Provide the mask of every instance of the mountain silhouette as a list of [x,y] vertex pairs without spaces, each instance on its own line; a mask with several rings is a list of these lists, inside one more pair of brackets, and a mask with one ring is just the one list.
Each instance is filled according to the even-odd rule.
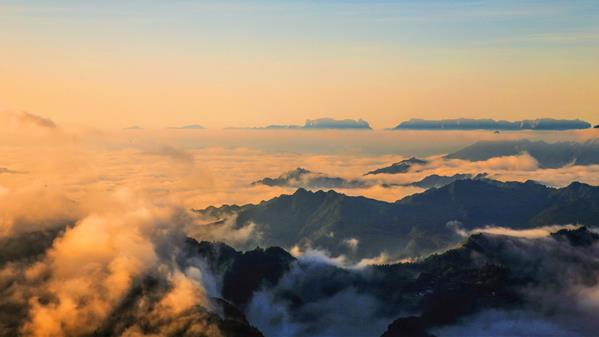
[[[255,224],[263,245],[289,247],[305,245],[326,250],[335,255],[342,254],[354,259],[377,256],[384,252],[393,256],[416,256],[444,248],[462,239],[448,223],[458,223],[466,230],[487,226],[502,226],[520,229],[549,225],[582,224],[592,226],[599,226],[599,188],[577,182],[562,188],[551,188],[532,181],[522,182],[502,182],[486,179],[456,180],[445,186],[407,197],[392,203],[361,197],[349,196],[332,191],[311,192],[301,188],[291,195],[283,195],[261,203],[241,206],[231,205],[195,210],[200,214],[216,219],[236,216],[235,223],[238,228],[251,223]],[[348,247],[346,240],[356,239],[356,246]]]

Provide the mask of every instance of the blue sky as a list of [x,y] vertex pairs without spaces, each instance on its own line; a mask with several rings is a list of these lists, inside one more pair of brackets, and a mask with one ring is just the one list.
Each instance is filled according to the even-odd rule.
[[45,20],[59,24],[76,24],[85,21],[89,23],[109,22],[134,31],[135,26],[160,30],[162,24],[174,25],[170,29],[182,29],[207,28],[223,37],[245,37],[251,32],[255,38],[285,39],[291,37],[304,38],[343,39],[358,41],[396,42],[416,38],[424,43],[457,43],[470,46],[516,44],[523,41],[534,41],[540,44],[565,43],[597,43],[599,32],[599,2],[595,1],[373,1],[346,1],[340,0],[316,1],[200,1],[70,1],[43,0],[39,1],[1,1],[5,19],[41,21]]
[[[588,99],[597,92],[597,85],[590,82],[599,69],[599,1],[359,1],[355,0],[303,1],[192,1],[60,1],[56,0],[18,1],[0,0],[0,41],[8,52],[4,67],[12,69],[32,69],[45,66],[38,60],[27,61],[28,55],[37,55],[55,69],[67,67],[69,72],[77,70],[74,65],[87,59],[85,67],[94,79],[106,72],[102,64],[111,64],[117,75],[136,77],[135,71],[147,76],[158,67],[165,70],[178,65],[185,69],[203,66],[201,71],[175,70],[180,73],[177,82],[200,86],[218,83],[224,77],[210,73],[212,68],[227,76],[226,83],[232,83],[232,73],[238,74],[237,84],[226,90],[240,90],[250,78],[260,83],[262,72],[272,84],[256,83],[264,87],[257,97],[283,101],[284,97],[271,87],[290,84],[290,91],[297,92],[323,83],[320,74],[331,70],[342,86],[363,76],[374,82],[388,83],[387,74],[396,74],[394,85],[401,89],[409,84],[420,85],[419,94],[409,94],[406,99],[440,90],[430,81],[430,89],[418,83],[421,78],[453,86],[471,87],[477,83],[456,83],[464,71],[469,79],[476,77],[493,79],[493,85],[524,85],[520,81],[543,77],[561,87],[568,85],[568,77],[573,74],[573,85],[587,96],[581,97],[566,93],[561,103],[547,110],[550,115],[588,118],[597,112],[596,100]],[[435,115],[432,108],[417,102],[393,101],[389,95],[364,99],[364,106],[342,103],[343,97],[332,96],[332,101],[303,106],[297,105],[298,95],[289,101],[294,105],[288,119],[281,113],[275,122],[299,122],[305,118],[327,115],[345,117],[361,117],[386,123],[414,112],[415,117],[470,116],[485,106],[452,107]],[[255,116],[268,108],[261,103],[246,102],[243,118],[230,112],[241,107],[227,107],[225,102],[210,101],[208,107],[232,117],[215,124],[234,122],[260,123],[263,119]],[[26,101],[40,98],[0,92],[0,106],[40,109]],[[531,103],[504,109],[509,117],[529,117],[543,114],[543,109]],[[73,114],[81,105],[55,107],[48,103],[48,114]],[[384,112],[359,113],[355,105],[365,110],[369,102],[385,101]],[[202,108],[190,102],[180,120],[188,120],[192,110]],[[355,89],[343,91],[345,95],[366,90],[357,83]],[[548,90],[540,88],[532,94],[536,100]],[[121,108],[130,111],[142,109],[143,104]],[[465,88],[455,99],[466,100],[467,93]],[[393,110],[398,110],[398,117],[384,117]],[[480,117],[496,117],[498,109]],[[416,71],[437,74],[417,77]],[[333,90],[325,89],[314,91],[315,96]],[[205,76],[207,83],[196,82],[199,75]],[[387,90],[378,86],[371,91],[381,92]],[[489,74],[485,67],[496,70],[496,74]],[[502,78],[511,74],[513,78],[508,81]],[[516,99],[511,92],[506,98]],[[41,80],[48,79],[39,72]],[[309,73],[312,79],[302,78]]]

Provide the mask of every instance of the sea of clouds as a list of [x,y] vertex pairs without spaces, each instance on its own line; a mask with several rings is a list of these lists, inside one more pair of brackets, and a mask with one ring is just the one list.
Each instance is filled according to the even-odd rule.
[[[222,240],[234,245],[248,244],[255,234],[251,226],[239,229],[226,224],[208,228],[189,211],[211,205],[255,203],[295,190],[287,187],[254,186],[250,182],[300,167],[353,179],[372,169],[390,164],[406,157],[391,150],[396,136],[382,135],[377,141],[364,141],[368,134],[361,133],[358,140],[368,144],[354,151],[355,141],[343,141],[342,131],[292,135],[286,148],[282,130],[267,135],[256,131],[220,131],[220,136],[200,134],[206,130],[110,131],[63,127],[50,119],[24,112],[2,113],[0,124],[0,216],[0,239],[16,239],[36,231],[48,231],[47,250],[32,257],[3,263],[0,268],[0,335],[16,331],[27,336],[76,336],[89,334],[106,328],[106,324],[131,296],[131,290],[141,287],[150,275],[161,285],[146,299],[131,300],[139,316],[129,317],[131,324],[110,328],[124,336],[166,335],[179,331],[184,324],[188,332],[201,331],[218,337],[219,332],[208,314],[215,309],[204,283],[213,276],[205,274],[200,264],[181,265],[175,262],[182,240],[191,232],[197,239]],[[370,178],[373,184],[363,188],[339,189],[344,193],[392,201],[423,190],[415,187],[384,187],[383,184],[402,184],[418,180],[430,174],[488,173],[490,178],[501,180],[539,180],[553,186],[563,186],[574,180],[599,185],[599,166],[574,166],[557,169],[539,169],[535,159],[526,154],[474,162],[442,159],[438,144],[430,162],[405,174]],[[359,303],[364,308],[377,307],[370,299],[349,290],[336,297],[316,302],[313,309],[324,311],[340,305],[350,311],[326,317],[332,325],[354,316],[356,322],[362,322],[348,303]],[[272,313],[259,313],[267,304],[284,315],[267,291],[255,297],[249,318],[267,330],[306,335],[307,328],[291,321],[287,326],[262,323]],[[330,138],[340,151],[302,151],[322,143]],[[597,136],[590,131],[569,133],[572,139],[586,139]],[[477,330],[492,314],[486,314],[467,324]],[[420,133],[410,133],[406,136],[423,147],[425,136]],[[296,251],[297,255],[308,261],[324,254]],[[279,285],[292,284],[302,271],[295,270]],[[368,151],[380,140],[386,152]],[[350,330],[323,330],[318,333],[339,335]],[[595,290],[585,290],[588,300],[596,297]],[[475,140],[469,134],[460,144]],[[479,138],[496,137],[481,132]],[[388,262],[382,257],[371,262]],[[207,311],[191,310],[200,306]],[[307,140],[297,137],[314,137]]]

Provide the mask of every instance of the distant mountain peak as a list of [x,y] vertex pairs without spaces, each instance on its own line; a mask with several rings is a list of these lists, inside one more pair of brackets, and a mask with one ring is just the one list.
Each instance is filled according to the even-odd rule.
[[[299,187],[293,194],[294,195],[304,195],[313,194],[315,193],[307,190],[307,189]],[[319,192],[321,192],[320,190]]]
[[397,162],[385,167],[370,171],[364,174],[365,175],[388,174],[407,173],[413,166],[420,165],[425,165],[429,162],[427,160],[421,159],[414,157],[410,157],[410,158]]
[[141,126],[137,125],[132,125],[123,129],[128,130],[143,130],[143,128]]
[[305,129],[371,129],[371,128],[368,122],[362,119],[355,120],[353,119],[344,119],[340,120],[331,118],[320,118],[316,119],[307,119],[303,127]]
[[571,182],[566,188],[567,189],[583,189],[592,188],[592,186],[588,184],[580,182],[574,181],[575,182]]
[[396,130],[404,129],[421,130],[560,130],[583,129],[587,129],[591,127],[590,123],[577,119],[572,120],[562,119],[543,118],[531,120],[512,121],[488,119],[475,119],[460,118],[456,119],[431,120],[419,119],[412,119],[402,122],[393,129]]
[[284,124],[273,124],[262,127],[254,127],[248,129],[261,130],[274,130],[278,129],[291,130],[325,130],[329,129],[346,130],[370,130],[372,129],[367,121],[360,119],[338,119],[328,118],[307,119],[304,125]]
[[488,175],[487,173],[480,173],[475,175],[471,174],[455,174],[451,176],[444,176],[436,174],[432,174],[420,180],[405,185],[407,186],[414,186],[426,189],[435,188],[440,188],[458,180],[474,180],[487,179]]
[[311,171],[307,169],[300,167],[297,168],[286,173],[287,176],[292,177],[300,177],[304,175],[310,174],[312,173],[319,174],[321,173]]
[[182,129],[180,130],[189,129],[203,129],[205,128],[201,125],[197,124],[187,124],[189,125],[185,125],[174,127],[169,127],[169,129]]
[[595,241],[599,240],[599,234],[591,231],[585,226],[582,226],[576,229],[563,229],[550,235],[557,240],[563,240],[568,241],[571,245],[576,246],[591,246]]
[[594,139],[584,142],[560,142],[550,143],[542,141],[533,141],[526,139],[519,140],[499,141],[480,141],[445,156],[446,159],[456,159],[472,161],[484,161],[492,158],[510,156],[517,156],[526,153],[535,159],[541,168],[557,168],[569,165],[588,165],[599,164],[599,139]]
[[330,176],[323,173],[310,171],[304,168],[299,167],[274,178],[267,177],[253,182],[252,185],[260,185],[286,187],[307,188],[313,189],[346,188],[362,188],[370,186],[371,183],[367,181],[358,179],[347,179],[340,177]]

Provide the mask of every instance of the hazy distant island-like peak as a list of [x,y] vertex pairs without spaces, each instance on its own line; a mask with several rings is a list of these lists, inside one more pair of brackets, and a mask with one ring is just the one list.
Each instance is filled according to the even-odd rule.
[[371,128],[368,122],[362,119],[355,120],[349,119],[338,120],[330,118],[320,118],[318,119],[308,119],[305,123],[303,127],[305,129],[371,129]]
[[422,119],[412,119],[400,123],[392,130],[399,130],[403,129],[412,130],[559,130],[586,129],[591,127],[590,123],[578,119],[570,120],[545,118],[541,119],[513,121],[486,119],[466,119],[463,118],[459,119],[428,120]]
[[141,126],[137,125],[132,125],[123,129],[128,130],[143,130],[143,128]]
[[199,124],[185,124],[187,125],[175,126],[171,126],[166,129],[175,130],[201,130],[205,129],[204,127]]
[[336,129],[342,130],[345,129],[353,129],[370,130],[372,129],[367,121],[360,119],[356,120],[352,119],[344,119],[340,120],[331,118],[320,118],[316,119],[307,119],[304,125],[290,124],[273,124],[261,127],[240,128],[230,127],[225,129],[242,129],[265,130],[289,129],[293,130]]
[[299,125],[294,125],[276,124],[272,124],[274,125],[269,125],[265,127],[262,128],[264,129],[299,129],[303,128]]
[[168,129],[203,129],[205,128],[201,125],[197,124],[190,124],[186,125],[173,127],[169,127]]

